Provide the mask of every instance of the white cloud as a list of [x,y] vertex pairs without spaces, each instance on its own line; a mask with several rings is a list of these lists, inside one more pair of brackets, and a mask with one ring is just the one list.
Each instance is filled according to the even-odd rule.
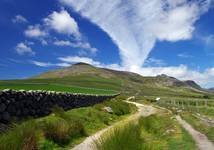
[[209,35],[207,36],[201,37],[204,42],[206,47],[210,48],[214,48],[214,35]]
[[58,59],[63,62],[73,64],[73,63],[77,63],[81,62],[90,64],[96,66],[101,66],[101,63],[97,61],[95,61],[91,58],[86,57],[72,56],[68,56],[66,57],[59,57]]
[[206,87],[214,84],[214,68],[209,68],[204,71],[199,71],[190,69],[186,66],[184,65],[179,65],[181,66],[162,67],[156,67],[142,68],[137,71],[135,71],[143,75],[148,76],[154,76],[162,74],[166,74],[167,75],[172,76],[181,80],[193,80],[195,81],[202,86]]
[[42,39],[41,42],[42,45],[44,46],[48,45],[48,42],[46,40]]
[[72,64],[66,63],[52,63],[48,62],[34,61],[35,60],[31,61],[31,63],[37,66],[42,67],[50,67],[54,66],[63,67],[67,67],[71,65]]
[[53,29],[59,33],[71,35],[74,35],[76,37],[80,37],[80,34],[77,22],[73,19],[67,11],[63,10],[61,12],[57,12],[55,11],[46,18],[44,20],[45,24],[50,28]]
[[53,64],[48,62],[44,62],[36,61],[31,61],[31,63],[37,66],[44,67],[48,67],[53,66]]
[[67,46],[75,48],[79,48],[86,49],[93,53],[96,53],[97,51],[97,49],[91,46],[90,43],[81,41],[78,41],[72,42],[68,40],[56,40],[55,42],[54,40],[54,45],[61,46]]
[[74,44],[67,40],[56,40],[55,42],[54,40],[54,45],[59,46],[72,46]]
[[181,53],[177,55],[178,57],[183,58],[193,58],[193,56],[186,53]]
[[159,59],[158,59],[150,57],[151,58],[148,58],[145,62],[144,66],[164,66],[167,64],[163,61],[165,60]]
[[35,55],[35,52],[30,48],[32,47],[30,47],[26,44],[22,42],[20,43],[18,43],[15,49],[18,54],[21,55],[27,54],[34,55]]
[[[37,24],[33,26],[28,26],[28,27],[24,32],[25,36],[27,37],[34,38],[39,40],[43,46],[48,45],[48,41],[49,42],[55,41],[52,43],[57,46],[68,46],[76,48],[80,48],[83,49],[88,50],[92,53],[96,53],[98,51],[97,48],[91,46],[91,44],[86,40],[84,38],[79,31],[79,28],[77,22],[70,15],[66,10],[61,10],[60,12],[56,12],[56,11],[53,12],[45,18],[43,19],[43,23],[41,24]],[[51,29],[56,31],[57,33],[61,34],[65,34],[67,40],[55,40],[57,39],[47,35],[51,34],[50,33],[50,32]],[[68,36],[66,35],[72,35],[72,37]],[[72,40],[73,42],[69,41]]]
[[132,70],[136,68],[142,67],[150,52],[153,48],[157,40],[164,41],[168,41],[175,42],[175,41],[191,39],[194,28],[195,30],[194,24],[200,17],[204,13],[208,10],[211,2],[211,0],[190,1],[188,0],[165,0],[167,1],[159,0],[132,0],[128,1],[116,0],[108,0],[104,1],[98,0],[58,0],[73,9],[89,20],[97,25],[107,33],[117,45],[119,47],[122,60],[122,65],[128,70]]
[[25,36],[32,38],[37,38],[44,37],[48,34],[44,31],[42,31],[40,25],[37,25],[33,26],[29,26],[27,30],[24,31]]
[[24,16],[20,15],[16,15],[12,20],[13,23],[27,23],[28,22],[26,18]]

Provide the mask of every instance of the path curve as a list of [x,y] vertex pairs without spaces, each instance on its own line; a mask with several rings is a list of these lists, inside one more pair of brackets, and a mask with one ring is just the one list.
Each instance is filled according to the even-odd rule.
[[205,135],[201,133],[196,130],[189,124],[178,115],[177,114],[176,118],[179,124],[181,124],[182,127],[187,130],[188,133],[192,136],[195,141],[197,145],[200,150],[214,150],[214,145]]
[[[124,121],[123,119],[122,121],[120,121],[110,126],[99,131],[93,135],[86,138],[83,142],[76,146],[72,149],[70,150],[95,150],[94,145],[94,141],[98,140],[101,136],[103,134],[111,129],[117,125]],[[136,105],[138,109],[138,112],[137,113],[130,116],[125,120],[127,121],[134,120],[141,116],[144,116],[145,117],[150,115],[156,113],[156,111],[157,109],[149,105],[145,105],[134,102],[127,101],[125,102],[130,103]]]

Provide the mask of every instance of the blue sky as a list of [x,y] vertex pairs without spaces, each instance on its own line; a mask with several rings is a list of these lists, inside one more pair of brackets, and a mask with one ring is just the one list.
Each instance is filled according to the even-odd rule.
[[159,74],[166,74],[184,80],[194,80],[204,87],[214,87],[214,13],[213,0],[200,0],[196,1],[180,0],[168,0],[164,2],[160,0],[108,0],[104,2],[99,0],[89,0],[86,2],[83,0],[25,0],[18,1],[12,0],[1,0],[0,3],[0,70],[0,79],[10,79],[25,78],[33,76],[49,70],[68,66],[77,62],[85,62],[100,67],[105,67],[120,70],[132,71],[145,76],[155,76]]

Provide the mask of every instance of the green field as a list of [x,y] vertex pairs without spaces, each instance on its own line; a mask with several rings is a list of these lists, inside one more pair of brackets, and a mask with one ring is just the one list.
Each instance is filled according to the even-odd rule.
[[49,91],[64,92],[79,93],[90,94],[107,95],[116,94],[119,93],[115,90],[102,89],[96,88],[83,87],[79,86],[71,85],[48,83],[42,82],[44,83],[34,82],[20,82],[4,81],[5,82],[0,82],[0,90],[6,89],[21,90],[44,90]]

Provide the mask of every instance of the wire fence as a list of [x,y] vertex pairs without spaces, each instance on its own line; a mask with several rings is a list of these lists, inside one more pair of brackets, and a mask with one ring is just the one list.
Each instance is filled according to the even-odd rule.
[[173,99],[167,100],[161,99],[158,103],[160,106],[168,108],[174,110],[184,110],[186,111],[198,113],[211,116],[214,116],[214,101],[212,100],[206,100],[208,99],[200,100],[188,100],[182,99],[176,100],[178,99]]

